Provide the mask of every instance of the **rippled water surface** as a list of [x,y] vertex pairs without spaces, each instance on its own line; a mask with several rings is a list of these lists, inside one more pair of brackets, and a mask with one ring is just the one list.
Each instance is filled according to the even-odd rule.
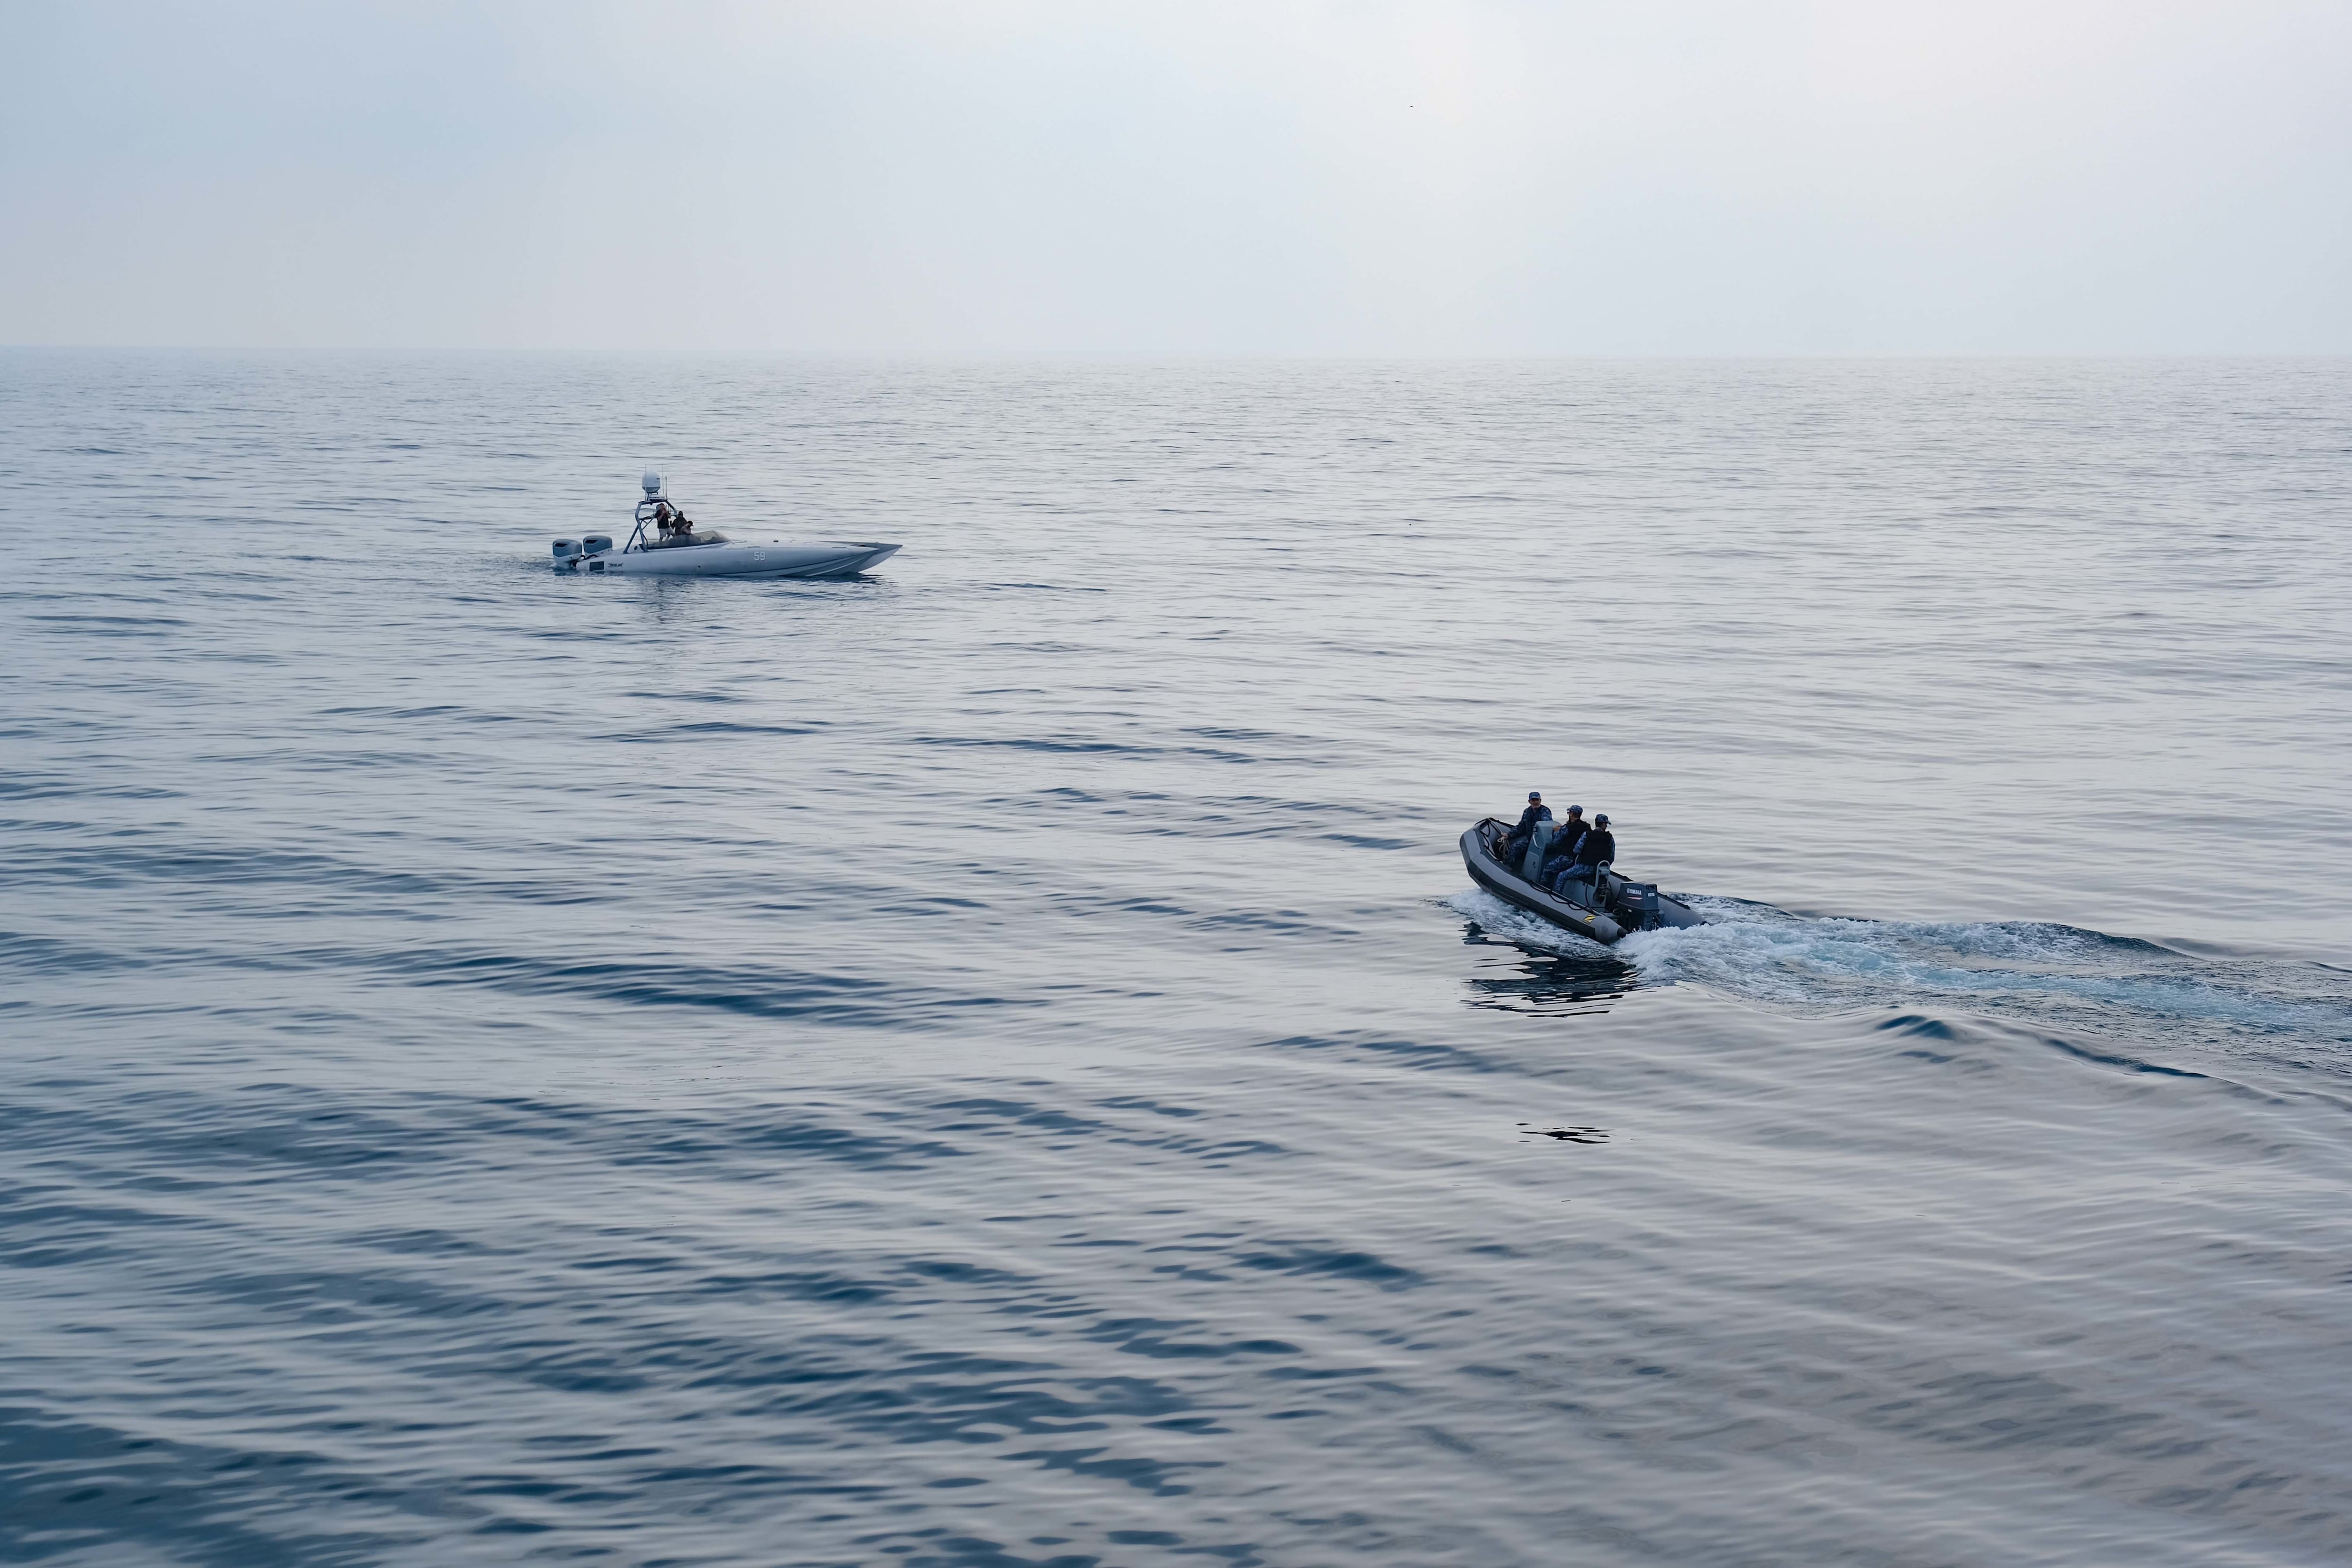
[[[2352,1552],[2352,365],[2343,361],[1291,364],[289,358],[0,354],[0,1561],[85,1564],[2317,1564]],[[1470,888],[1454,839],[1534,787],[1615,817],[1624,864],[1688,895],[1717,923],[1596,948]],[[557,579],[551,538],[620,529],[646,462],[713,527],[904,541],[876,575],[833,585]]]

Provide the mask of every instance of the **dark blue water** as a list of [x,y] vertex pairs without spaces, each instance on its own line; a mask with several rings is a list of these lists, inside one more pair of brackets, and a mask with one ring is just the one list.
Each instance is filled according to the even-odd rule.
[[[2352,365],[2343,361],[1296,364],[277,358],[25,353],[0,355],[0,1561],[86,1564],[2291,1564],[2352,1556]],[[1722,923],[1597,949],[1470,890],[1454,837],[1534,788],[1615,817],[1625,865],[1691,895]],[[557,579],[547,541],[619,526],[647,462],[713,527],[904,541],[873,578],[834,585]]]

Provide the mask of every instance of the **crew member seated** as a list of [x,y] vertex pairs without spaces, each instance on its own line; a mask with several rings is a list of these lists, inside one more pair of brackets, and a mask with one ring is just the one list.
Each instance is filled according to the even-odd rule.
[[1570,883],[1598,884],[1602,868],[1613,863],[1616,847],[1608,815],[1601,812],[1594,817],[1592,828],[1582,835],[1572,862],[1555,879],[1554,891],[1564,898],[1570,896]]
[[1540,885],[1549,885],[1559,870],[1573,863],[1582,838],[1590,830],[1580,805],[1571,804],[1553,831],[1548,851],[1534,880]]
[[1528,844],[1538,823],[1549,823],[1551,820],[1551,814],[1548,807],[1543,804],[1540,791],[1531,790],[1528,797],[1528,805],[1517,822],[1507,834],[1497,858],[1507,866],[1515,862]]
[[690,542],[693,533],[694,524],[680,511],[665,499],[656,502],[654,516],[658,536],[657,544],[674,544]]

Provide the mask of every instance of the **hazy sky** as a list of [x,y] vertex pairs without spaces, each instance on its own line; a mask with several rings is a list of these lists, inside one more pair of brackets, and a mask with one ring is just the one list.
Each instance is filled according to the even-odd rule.
[[1580,4],[1184,3],[523,4],[129,4],[0,0],[0,343],[1431,353],[2118,352],[2352,351],[2352,0]]

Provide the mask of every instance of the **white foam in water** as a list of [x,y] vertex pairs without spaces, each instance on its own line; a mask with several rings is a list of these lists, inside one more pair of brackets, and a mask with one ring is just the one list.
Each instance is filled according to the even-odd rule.
[[1979,1005],[2027,998],[2072,1002],[2163,1018],[2267,1029],[2320,1029],[2352,1040],[2352,1007],[2328,998],[2265,995],[2217,964],[2053,924],[1989,922],[1943,924],[1803,917],[1741,901],[1697,896],[1685,899],[1711,922],[1702,926],[1633,933],[1611,948],[1560,929],[1481,890],[1455,894],[1448,905],[1497,936],[1528,946],[1574,956],[1612,955],[1633,965],[1649,984],[1696,983],[1737,998],[1808,1012],[1834,1012],[1872,1006],[1914,1007],[1957,1000]]
[[1577,956],[1601,956],[1612,951],[1603,945],[1568,931],[1517,908],[1480,888],[1457,893],[1445,900],[1448,906],[1486,931],[1517,944]]

